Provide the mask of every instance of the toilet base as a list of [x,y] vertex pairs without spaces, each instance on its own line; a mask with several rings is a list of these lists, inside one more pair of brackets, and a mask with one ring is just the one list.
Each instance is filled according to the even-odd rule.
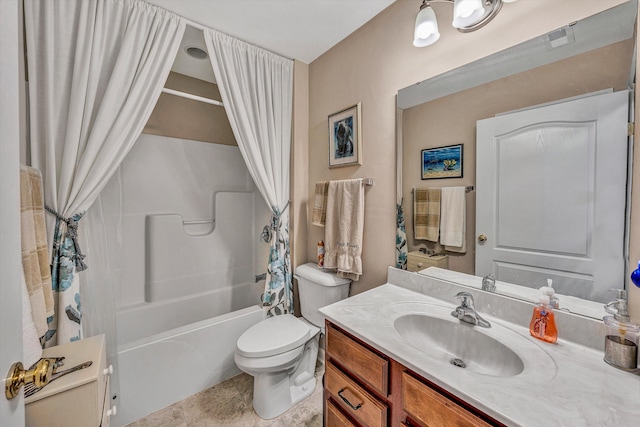
[[254,386],[253,407],[258,416],[264,419],[271,419],[280,415],[312,394],[316,387],[315,369],[318,351],[319,334],[316,334],[306,345],[298,365],[294,368],[280,372],[260,373],[254,375]]
[[286,374],[282,376],[270,375],[261,375],[254,378],[254,390],[253,407],[258,416],[264,419],[272,419],[282,414],[292,407],[312,394],[315,388],[316,382],[315,377],[312,377],[305,382],[298,386],[290,383],[289,378]]

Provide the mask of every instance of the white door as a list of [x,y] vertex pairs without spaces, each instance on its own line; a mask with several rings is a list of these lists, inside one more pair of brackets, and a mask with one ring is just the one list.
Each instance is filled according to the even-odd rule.
[[552,279],[557,292],[600,301],[611,300],[610,288],[619,288],[624,284],[625,258],[624,243],[628,140],[627,135],[628,91],[596,95],[478,121],[477,128],[476,275],[481,276],[491,273],[499,280],[536,288],[545,285],[547,277]]
[[12,427],[24,425],[24,401],[22,395],[11,400],[4,398],[4,379],[12,363],[22,359],[22,340],[21,279],[19,204],[19,120],[18,93],[19,82],[18,73],[18,0],[2,1],[2,13],[0,13],[0,86],[0,141],[0,377],[3,378],[0,400],[0,426]]

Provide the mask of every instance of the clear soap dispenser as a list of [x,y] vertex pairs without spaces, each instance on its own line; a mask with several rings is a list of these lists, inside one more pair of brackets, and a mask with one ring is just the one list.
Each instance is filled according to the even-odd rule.
[[631,322],[628,312],[627,295],[626,290],[620,289],[614,289],[617,294],[616,300],[612,301],[605,305],[605,311],[611,315],[603,318],[606,327],[605,348],[604,361],[617,368],[628,371],[636,371],[638,363],[638,338],[640,331],[640,326]]

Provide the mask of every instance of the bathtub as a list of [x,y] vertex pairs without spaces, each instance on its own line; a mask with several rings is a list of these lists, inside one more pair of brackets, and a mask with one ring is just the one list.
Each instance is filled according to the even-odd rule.
[[120,384],[120,396],[117,416],[113,418],[111,424],[117,427],[125,425],[219,383],[240,373],[233,359],[237,339],[247,329],[264,318],[264,312],[259,305],[251,305],[257,303],[260,290],[264,288],[262,283],[243,284],[212,292],[156,303],[146,303],[118,311],[117,317],[118,329],[118,365]]

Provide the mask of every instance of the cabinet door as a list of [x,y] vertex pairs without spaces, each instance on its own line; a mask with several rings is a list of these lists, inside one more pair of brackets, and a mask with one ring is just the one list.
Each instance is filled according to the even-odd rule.
[[403,408],[410,416],[424,425],[430,427],[482,427],[490,425],[465,409],[412,376],[405,372],[402,373],[402,398]]

